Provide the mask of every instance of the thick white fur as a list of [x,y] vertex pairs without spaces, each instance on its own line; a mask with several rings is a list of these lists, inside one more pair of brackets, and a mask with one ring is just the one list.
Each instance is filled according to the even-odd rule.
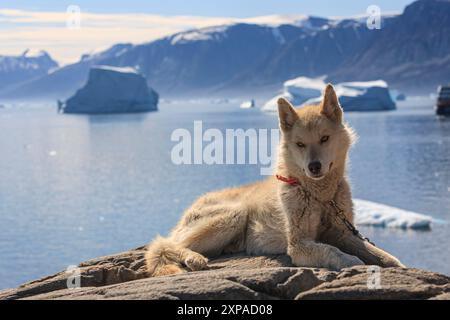
[[[225,253],[245,252],[254,255],[288,253],[294,265],[310,267],[323,267],[337,270],[359,264],[374,264],[382,266],[403,266],[395,257],[353,235],[336,216],[334,211],[326,202],[333,199],[343,209],[348,220],[353,221],[353,212],[350,188],[345,173],[348,152],[355,135],[343,120],[342,110],[332,86],[328,85],[325,90],[321,105],[309,106],[296,110],[284,99],[279,100],[279,118],[282,137],[279,149],[278,173],[284,176],[297,178],[301,186],[291,186],[272,177],[266,180],[252,184],[209,193],[202,196],[187,209],[179,222],[167,238],[158,237],[150,244],[146,253],[147,270],[150,276],[156,276],[206,269],[209,258]],[[308,163],[316,159],[322,163],[323,176],[319,178],[312,176],[308,169]],[[330,137],[327,142],[320,142],[325,135]]]

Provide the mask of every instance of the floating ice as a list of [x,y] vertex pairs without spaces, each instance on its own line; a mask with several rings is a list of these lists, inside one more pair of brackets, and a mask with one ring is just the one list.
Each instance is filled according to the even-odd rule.
[[360,199],[354,199],[355,215],[355,223],[358,225],[367,225],[381,227],[388,227],[408,229],[429,229],[433,221],[432,217],[425,215],[382,204]]
[[149,88],[144,77],[131,67],[93,66],[90,71],[88,80],[85,86],[77,91],[74,96],[68,99],[63,109],[64,113],[75,113],[98,114],[117,113],[140,112],[157,110],[158,95],[153,89]]
[[253,100],[245,101],[242,103],[241,102],[240,108],[245,109],[254,108],[255,106],[255,101],[252,99]]
[[[354,82],[337,83],[334,87],[341,104],[345,111],[367,111],[390,110],[396,109],[395,102],[392,100],[387,83],[382,80],[374,80],[376,81]],[[265,111],[276,111],[278,98],[283,97],[290,101],[294,106],[320,103],[321,99],[321,94],[326,85],[324,77],[315,78],[299,77],[284,82],[282,93],[266,102],[262,108]]]

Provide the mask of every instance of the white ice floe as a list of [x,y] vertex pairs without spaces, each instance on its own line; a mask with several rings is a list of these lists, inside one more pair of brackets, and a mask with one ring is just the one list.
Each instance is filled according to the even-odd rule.
[[433,221],[432,217],[425,215],[382,204],[360,199],[354,199],[355,217],[355,223],[358,225],[365,225],[381,227],[387,227],[409,229],[426,229],[430,228]]
[[240,105],[240,108],[245,109],[254,108],[255,106],[255,102],[252,98],[252,100],[242,102]]
[[268,101],[263,105],[262,110],[271,112],[277,111],[277,100],[281,97],[286,99],[296,106],[304,104],[307,101],[311,101],[314,99],[320,98],[322,91],[326,85],[324,81],[325,77],[313,78],[303,77],[299,77],[294,79],[288,80],[284,82],[283,87],[282,93],[277,95]]
[[[395,103],[391,97],[387,83],[382,80],[374,80],[376,81],[354,82],[337,83],[334,87],[341,104],[345,111],[366,111],[389,110],[395,109]],[[325,77],[313,78],[304,77],[300,77],[289,80],[284,83],[282,93],[271,99],[262,106],[263,111],[277,111],[277,101],[279,97],[284,97],[296,106],[310,104],[315,104],[321,102],[321,94],[326,85]]]
[[306,100],[311,98],[320,97],[321,93],[325,86],[324,77],[314,78],[303,77],[299,77],[294,79],[288,80],[284,83],[284,90],[301,99]]

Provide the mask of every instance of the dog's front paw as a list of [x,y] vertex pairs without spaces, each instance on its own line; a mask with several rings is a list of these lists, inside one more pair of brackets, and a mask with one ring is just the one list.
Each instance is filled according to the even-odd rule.
[[207,263],[208,265],[208,259],[202,255],[194,252],[190,254],[189,254],[184,261],[184,264],[192,271],[196,271],[203,270],[208,268]]
[[332,259],[330,265],[330,269],[339,270],[359,265],[365,265],[365,263],[361,260],[358,257],[341,252],[337,252]]
[[342,265],[340,269],[354,266],[359,265],[365,265],[365,263],[357,257],[356,256],[348,255],[346,254],[342,260]]
[[386,267],[399,267],[403,268],[407,267],[403,264],[396,258],[390,255],[386,256],[388,257],[383,257],[382,261],[381,266]]

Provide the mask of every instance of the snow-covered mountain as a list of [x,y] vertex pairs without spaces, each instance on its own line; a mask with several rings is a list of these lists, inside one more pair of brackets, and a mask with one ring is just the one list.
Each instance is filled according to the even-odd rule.
[[291,25],[284,25],[277,27],[239,23],[220,27],[182,32],[148,43],[138,45],[124,44],[118,44],[104,51],[90,55],[84,55],[79,62],[63,67],[50,74],[25,84],[20,88],[0,91],[0,95],[13,98],[20,92],[27,92],[29,97],[38,97],[43,95],[54,98],[64,98],[70,95],[85,83],[90,67],[96,65],[109,65],[121,67],[128,66],[135,68],[147,78],[150,86],[163,94],[181,94],[193,91],[211,90],[225,85],[233,79],[250,72],[270,60],[277,51],[297,37],[306,34],[303,28]]
[[0,90],[16,85],[19,83],[26,81],[48,74],[48,72],[58,67],[57,62],[53,60],[47,52],[43,51],[35,52],[27,49],[20,56],[4,56],[0,55]]
[[416,89],[429,88],[434,92],[438,85],[450,83],[450,0],[420,0],[406,7],[403,13],[379,31],[375,31],[373,40],[362,50],[358,54],[348,58],[344,64],[330,74],[330,78],[335,81],[362,80],[382,78],[398,88],[411,88]]
[[[365,81],[377,79],[385,79],[392,88],[404,91],[412,90],[431,91],[449,76],[450,36],[450,0],[419,0],[408,6],[402,14],[384,17],[381,30],[368,30],[365,18],[339,19],[328,19],[316,17],[303,17],[286,23],[286,19],[271,17],[265,21],[254,20],[259,24],[246,22],[182,32],[154,41],[138,45],[118,44],[102,52],[83,56],[79,62],[64,67],[14,88],[0,90],[0,96],[13,98],[19,96],[63,98],[67,97],[86,82],[89,69],[93,65],[129,66],[135,68],[146,77],[150,85],[163,96],[188,95],[207,95],[237,92],[254,92],[268,88],[279,88],[285,80],[300,76],[313,77],[327,75],[327,81]],[[266,23],[273,20],[280,23]]]
[[[296,60],[290,60],[292,50],[296,51],[296,43],[319,37],[320,44],[321,33],[331,30],[340,30],[344,33],[351,33],[347,38],[355,40],[359,35],[352,29],[357,27],[363,29],[363,23],[332,20],[314,17],[304,17],[287,24],[266,23],[260,24],[239,23],[182,32],[154,41],[138,45],[118,44],[102,52],[83,56],[79,62],[64,67],[50,74],[29,82],[18,88],[0,91],[0,96],[13,98],[20,92],[26,92],[29,97],[39,97],[43,95],[54,98],[66,98],[86,82],[89,68],[95,65],[130,66],[140,71],[149,81],[149,85],[164,95],[202,94],[226,90],[251,90],[261,86],[279,84],[284,80],[298,75],[301,71]],[[319,73],[326,70],[323,61],[317,60],[313,64],[312,70]]]

